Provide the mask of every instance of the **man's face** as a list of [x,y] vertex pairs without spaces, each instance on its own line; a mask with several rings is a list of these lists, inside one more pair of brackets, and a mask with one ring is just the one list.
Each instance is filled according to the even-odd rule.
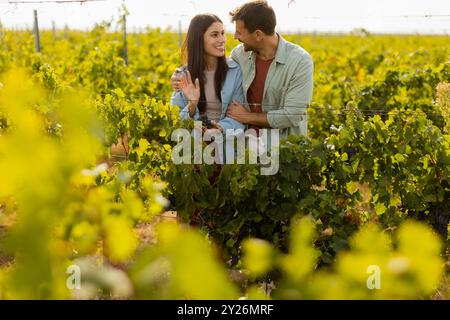
[[241,20],[237,20],[236,23],[236,31],[234,37],[234,38],[242,43],[243,43],[244,49],[246,52],[249,51],[257,51],[257,43],[255,39],[254,33],[250,33],[246,28],[244,22]]

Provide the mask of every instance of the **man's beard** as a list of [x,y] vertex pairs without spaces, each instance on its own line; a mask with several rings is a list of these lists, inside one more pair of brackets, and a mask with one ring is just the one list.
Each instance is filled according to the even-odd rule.
[[257,52],[255,51],[258,51],[254,48],[246,44],[243,44],[244,48],[245,53],[246,52],[253,51]]

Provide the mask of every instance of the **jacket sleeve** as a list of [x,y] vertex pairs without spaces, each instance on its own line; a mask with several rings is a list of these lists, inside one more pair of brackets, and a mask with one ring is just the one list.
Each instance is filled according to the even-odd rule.
[[[190,118],[189,114],[189,110],[187,106],[188,102],[186,98],[182,92],[180,91],[174,91],[172,94],[170,101],[170,104],[174,106],[178,106],[180,110],[180,118],[184,120]],[[197,121],[200,117],[199,116],[199,111],[197,107],[193,119]]]
[[302,63],[299,63],[296,71],[289,83],[285,96],[284,103],[278,110],[272,110],[268,112],[268,122],[272,128],[285,128],[297,126],[306,119],[306,110],[312,100],[313,88],[313,60],[309,55],[305,57]]
[[[242,73],[239,66],[238,66],[235,79],[234,84],[233,92],[231,101],[236,101],[242,103],[240,104],[244,103],[244,96],[242,84],[243,78]],[[223,119],[219,121],[220,126],[224,129],[224,133],[228,129],[240,129],[245,130],[247,126],[233,119],[228,117],[224,117]]]

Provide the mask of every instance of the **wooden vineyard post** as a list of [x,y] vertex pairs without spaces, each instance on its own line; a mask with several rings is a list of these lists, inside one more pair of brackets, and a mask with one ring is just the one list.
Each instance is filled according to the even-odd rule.
[[6,46],[5,37],[3,29],[3,26],[0,20],[0,43],[2,50],[5,50],[6,52]]
[[179,21],[178,27],[179,41],[179,46],[181,49],[182,45],[183,38],[182,31],[182,24],[180,19]]
[[40,39],[38,21],[37,10],[34,10],[34,26],[33,31],[35,39],[35,45],[36,51],[40,53],[41,51]]
[[52,33],[53,41],[57,40],[56,39],[56,25],[54,19],[52,22]]
[[127,39],[126,21],[126,14],[124,14],[123,17],[123,57],[126,65],[128,66],[128,56]]

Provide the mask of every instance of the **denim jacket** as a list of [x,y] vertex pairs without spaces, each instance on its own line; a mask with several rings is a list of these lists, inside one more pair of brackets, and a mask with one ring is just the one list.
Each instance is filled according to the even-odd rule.
[[[227,61],[228,67],[228,71],[221,91],[222,111],[219,122],[220,125],[223,129],[225,133],[227,129],[240,129],[245,130],[246,126],[239,122],[226,116],[226,110],[233,100],[244,104],[244,97],[242,83],[242,73],[239,64],[233,60],[228,58]],[[178,106],[180,109],[180,116],[182,119],[186,119],[190,118],[189,111],[187,106],[188,102],[182,91],[174,91],[170,100],[171,105]],[[200,120],[200,115],[197,107],[193,119],[196,120]]]

